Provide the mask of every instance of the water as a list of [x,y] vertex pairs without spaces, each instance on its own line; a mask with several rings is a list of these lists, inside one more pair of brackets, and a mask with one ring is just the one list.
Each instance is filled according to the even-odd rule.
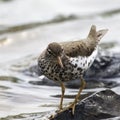
[[[37,63],[37,58],[42,51],[47,45],[49,43],[53,41],[61,41],[74,40],[86,37],[91,25],[94,24],[98,27],[98,29],[104,28],[108,28],[109,30],[108,34],[102,39],[101,43],[115,42],[115,47],[109,49],[109,51],[114,52],[120,52],[120,46],[119,34],[120,24],[119,25],[120,18],[120,0],[113,1],[105,0],[107,1],[101,0],[66,0],[67,1],[61,0],[62,1],[54,0],[50,1],[46,0],[11,0],[5,2],[0,0],[0,118],[5,117],[9,115],[18,115],[22,113],[44,112],[56,109],[58,105],[59,98],[51,97],[61,93],[60,91],[60,87],[54,87],[34,85],[30,84],[29,81],[38,80],[38,76],[32,76],[24,74],[22,71],[28,68],[33,65]],[[77,91],[73,89],[66,89],[66,95],[72,95],[77,93]],[[106,88],[100,88],[98,89],[89,90],[84,90],[84,94],[90,91],[98,91]],[[119,94],[120,86],[113,88],[114,91]],[[65,104],[69,103],[72,99],[65,98]]]

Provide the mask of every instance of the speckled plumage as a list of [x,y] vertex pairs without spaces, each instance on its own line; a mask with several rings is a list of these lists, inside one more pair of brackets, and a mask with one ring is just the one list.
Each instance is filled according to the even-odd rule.
[[79,90],[77,95],[76,96],[74,102],[67,108],[72,108],[72,112],[74,115],[75,105],[80,95],[80,94],[85,87],[85,82],[82,76],[84,71],[86,71],[92,64],[97,54],[98,49],[97,48],[99,42],[102,37],[106,34],[107,30],[102,30],[96,31],[96,27],[94,25],[92,26],[87,38],[85,39],[80,40],[76,41],[71,41],[59,43],[54,42],[49,44],[48,46],[42,53],[39,57],[38,60],[38,67],[41,72],[47,77],[52,80],[57,82],[60,83],[62,92],[60,104],[59,109],[60,111],[63,110],[62,106],[65,89],[63,82],[66,82],[71,80],[80,79],[81,81],[81,87]]
[[52,80],[60,82],[58,81],[60,80],[64,82],[71,80],[74,80],[80,78],[80,75],[86,70],[90,67],[94,60],[96,56],[97,52],[97,50],[95,50],[90,56],[86,57],[85,56],[83,57],[84,56],[72,57],[68,58],[67,56],[63,56],[62,60],[63,62],[64,68],[61,68],[59,64],[55,61],[50,61],[52,60],[46,59],[41,57],[41,58],[38,64],[40,68],[39,68],[42,73],[47,77]]
[[[74,41],[59,43],[59,45],[57,46],[56,50],[58,50],[58,46],[60,45],[63,50],[63,53],[61,58],[64,66],[64,68],[61,68],[59,64],[58,64],[56,59],[54,58],[48,57],[50,56],[46,54],[46,50],[42,53],[38,59],[38,63],[39,69],[45,76],[52,80],[57,81],[62,81],[67,82],[65,81],[73,80],[79,78],[82,73],[90,67],[94,60],[97,54],[97,47],[98,43],[101,38],[105,34],[107,30],[101,30],[97,32],[96,31],[96,27],[94,26],[92,26],[89,34],[87,38],[82,40]],[[99,33],[101,34],[98,34]]]

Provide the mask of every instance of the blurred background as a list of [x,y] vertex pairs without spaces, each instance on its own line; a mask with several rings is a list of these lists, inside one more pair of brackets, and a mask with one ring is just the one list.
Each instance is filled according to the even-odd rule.
[[[35,86],[29,83],[29,81],[38,79],[38,77],[33,76],[24,74],[25,72],[20,71],[24,71],[32,65],[37,63],[37,58],[42,51],[50,42],[54,41],[58,42],[70,40],[74,40],[87,37],[90,28],[93,24],[97,26],[97,29],[109,29],[109,31],[103,39],[102,38],[101,44],[107,44],[110,52],[115,53],[120,51],[120,0],[0,0],[0,118],[5,117],[9,115],[16,115],[22,113],[41,112],[49,110],[53,110],[57,106],[59,98],[54,98],[50,96],[60,93],[60,87],[39,86]],[[67,89],[65,94],[71,94],[73,90]],[[66,99],[67,104],[70,99]],[[119,90],[117,88],[116,92]]]

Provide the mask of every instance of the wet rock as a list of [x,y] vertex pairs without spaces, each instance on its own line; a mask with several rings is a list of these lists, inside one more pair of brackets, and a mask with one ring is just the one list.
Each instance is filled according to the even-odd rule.
[[34,66],[31,66],[27,69],[22,70],[22,74],[23,73],[26,75],[34,77],[37,77],[42,75],[40,71],[38,70],[38,66],[36,65],[32,65]]
[[85,74],[85,78],[88,79],[95,78],[99,79],[102,78],[106,79],[104,78],[111,78],[120,77],[120,54],[116,54],[112,55],[105,53],[99,53],[98,57],[96,58],[93,64],[90,68]]
[[[100,80],[96,79],[98,80],[91,80],[87,81],[86,89],[97,88],[105,88],[103,87],[108,88],[112,88],[120,85],[116,82],[109,79],[104,80]],[[41,85],[56,86],[61,86],[59,84],[53,81],[48,79],[49,78],[44,77],[42,80],[34,81],[30,81],[29,83],[36,85]],[[67,88],[77,89],[80,88],[80,80],[77,79],[77,80],[66,82],[65,85]]]
[[112,91],[110,90],[105,90],[94,94],[87,98],[86,98],[78,103],[75,108],[75,112],[74,115],[72,115],[71,110],[66,110],[60,113],[55,115],[51,120],[99,120],[101,119],[108,120],[108,118],[120,117],[120,95],[118,95]]
[[55,115],[54,118],[50,119],[48,118],[52,115],[56,113],[54,111],[40,112],[30,113],[26,113],[10,116],[5,117],[0,119],[1,120],[120,120],[120,95],[117,94],[110,90],[105,90],[97,93],[95,93],[79,102],[78,103],[76,106],[74,115],[71,114],[71,110],[66,110],[60,113]]
[[[120,85],[119,84],[117,81],[113,81],[113,79],[95,79],[87,80],[85,79],[87,83],[86,85],[86,89],[99,88],[112,88]],[[65,84],[67,88],[71,88],[76,89],[80,88],[80,80],[76,80],[74,81],[70,81],[66,83]]]
[[48,79],[48,78],[45,77],[40,80],[34,81],[29,81],[29,83],[36,85],[42,85],[55,86],[59,86],[59,84],[58,83]]

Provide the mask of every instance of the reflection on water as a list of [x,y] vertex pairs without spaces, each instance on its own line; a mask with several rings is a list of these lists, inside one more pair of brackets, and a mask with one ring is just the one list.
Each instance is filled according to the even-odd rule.
[[[120,26],[119,22],[120,16],[120,0],[115,0],[117,2],[106,0],[107,7],[104,0],[99,1],[97,0],[86,1],[78,0],[74,1],[72,0],[68,0],[64,1],[62,0],[57,3],[56,1],[50,2],[46,0],[42,1],[42,0],[36,1],[38,0],[9,0],[9,2],[1,2],[4,0],[0,0],[0,26],[1,26],[0,31],[0,118],[5,117],[9,115],[17,115],[13,117],[12,116],[7,119],[13,119],[17,118],[21,119],[26,115],[20,113],[31,113],[31,118],[31,120],[34,115],[32,113],[37,112],[43,112],[42,114],[44,117],[44,112],[52,110],[57,109],[58,103],[60,96],[61,92],[60,87],[55,87],[35,85],[29,83],[29,81],[40,81],[41,79],[32,71],[26,71],[32,66],[37,65],[37,58],[41,52],[46,46],[49,43],[53,41],[65,41],[75,39],[84,38],[87,34],[91,25],[94,24],[98,26],[98,28],[108,28],[109,32],[102,41],[101,47],[113,52],[119,52],[120,48],[119,32]],[[64,104],[66,105],[71,102],[78,90],[70,89],[66,89],[65,102]],[[93,92],[101,90],[106,88],[97,88],[95,89],[88,89],[84,90],[83,94],[83,98],[89,95]],[[113,88],[119,94],[120,86]],[[64,9],[58,9],[60,5]],[[89,3],[90,6],[85,6]],[[22,10],[20,9],[22,5]]]
[[21,80],[20,79],[15,77],[9,76],[0,76],[0,81],[8,81],[12,82],[17,83]]

